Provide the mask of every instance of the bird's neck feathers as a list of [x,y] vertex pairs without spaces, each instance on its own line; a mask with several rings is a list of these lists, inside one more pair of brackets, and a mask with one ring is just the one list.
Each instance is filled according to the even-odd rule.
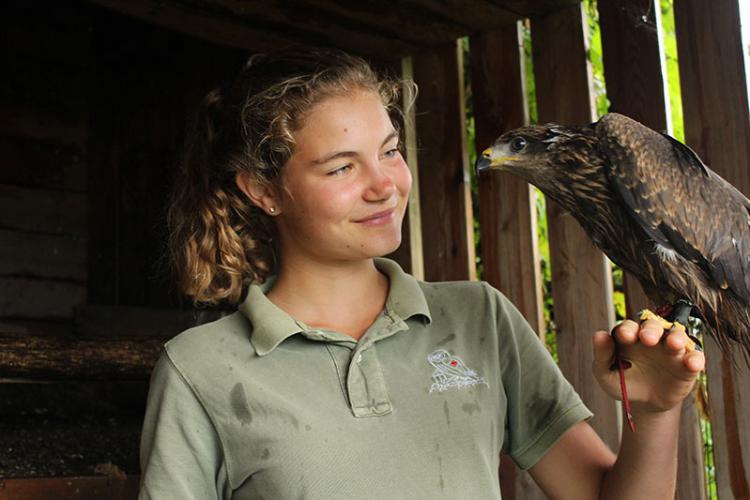
[[594,208],[600,205],[607,205],[612,201],[609,193],[607,173],[605,167],[605,159],[600,153],[596,145],[597,141],[592,129],[588,127],[560,132],[558,141],[552,142],[548,148],[552,175],[540,181],[544,186],[539,185],[541,190],[571,212],[580,211],[581,206]]

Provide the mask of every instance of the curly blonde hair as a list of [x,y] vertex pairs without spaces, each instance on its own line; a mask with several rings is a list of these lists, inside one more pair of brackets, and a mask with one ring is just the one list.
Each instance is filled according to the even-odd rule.
[[239,302],[248,284],[255,282],[261,283],[275,273],[278,249],[275,227],[270,217],[252,203],[236,186],[236,173],[247,172],[255,182],[281,185],[281,172],[294,150],[294,132],[303,126],[306,113],[316,104],[329,97],[347,94],[359,89],[377,92],[389,113],[398,112],[397,104],[401,82],[379,78],[366,61],[337,50],[314,49],[289,51],[252,56],[231,83],[208,93],[199,106],[186,137],[183,153],[167,212],[169,259],[177,278],[180,291],[191,297],[194,303],[213,304],[224,301],[234,304]]

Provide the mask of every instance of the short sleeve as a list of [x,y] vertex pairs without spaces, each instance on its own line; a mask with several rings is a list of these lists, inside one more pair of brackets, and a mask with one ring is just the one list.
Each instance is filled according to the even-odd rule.
[[215,499],[228,497],[227,475],[222,458],[222,449],[215,428],[198,398],[166,354],[162,353],[152,374],[141,439],[140,457],[141,465],[141,484],[139,499],[144,500],[172,498],[189,499]]
[[492,290],[497,294],[498,306],[498,333],[503,386],[506,393],[508,404],[507,408],[504,449],[521,469],[527,469],[536,464],[567,430],[575,424],[592,416],[571,385],[565,378],[547,350],[530,326],[512,303],[499,292]]

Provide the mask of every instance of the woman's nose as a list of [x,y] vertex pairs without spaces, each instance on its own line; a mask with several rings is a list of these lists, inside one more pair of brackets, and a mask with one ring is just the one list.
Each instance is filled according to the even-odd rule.
[[369,201],[376,201],[390,198],[396,190],[394,180],[384,166],[379,164],[375,164],[369,169],[368,186],[365,192],[365,198]]

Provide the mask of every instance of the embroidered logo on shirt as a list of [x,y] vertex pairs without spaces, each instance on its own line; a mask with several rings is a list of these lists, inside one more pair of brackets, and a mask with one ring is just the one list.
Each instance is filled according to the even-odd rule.
[[437,391],[442,392],[449,389],[464,389],[479,384],[489,385],[484,378],[479,376],[474,370],[468,368],[462,360],[457,356],[453,356],[446,350],[441,349],[433,352],[427,358],[428,361],[435,369],[432,375],[433,383],[430,389],[430,393]]

